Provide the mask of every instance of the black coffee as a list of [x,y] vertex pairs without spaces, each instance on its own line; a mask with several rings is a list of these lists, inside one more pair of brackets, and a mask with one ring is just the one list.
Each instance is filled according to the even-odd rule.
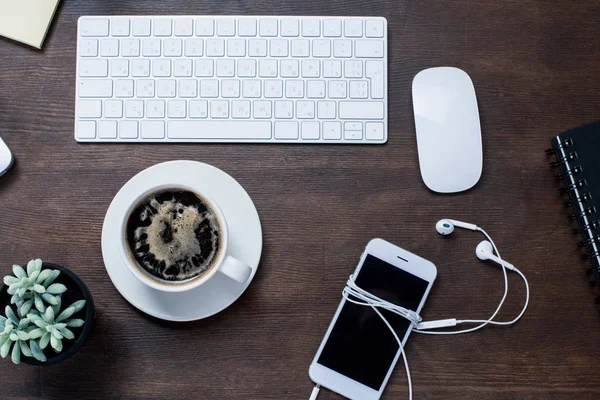
[[149,195],[139,202],[128,218],[126,229],[126,240],[133,256],[139,265],[150,274],[164,280],[173,281],[181,281],[200,276],[211,269],[219,256],[221,228],[216,214],[207,202],[194,193],[183,189],[166,189]]

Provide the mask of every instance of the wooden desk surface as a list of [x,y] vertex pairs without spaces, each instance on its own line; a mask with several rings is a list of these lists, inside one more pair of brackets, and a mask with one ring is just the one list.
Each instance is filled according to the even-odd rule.
[[[435,262],[440,273],[424,312],[425,318],[481,318],[491,313],[503,293],[500,269],[475,259],[474,248],[483,237],[461,229],[448,239],[435,233],[437,219],[448,217],[480,224],[493,236],[504,256],[527,274],[531,284],[531,306],[522,321],[510,328],[489,328],[473,334],[451,337],[412,336],[407,346],[416,399],[595,399],[600,395],[600,321],[564,208],[544,152],[555,132],[600,119],[600,4],[596,1],[507,0],[503,1],[306,0],[234,1],[63,1],[42,52],[0,39],[0,132],[19,161],[0,181],[0,262],[3,275],[14,262],[23,263],[35,256],[70,267],[86,281],[95,297],[98,314],[95,331],[81,351],[62,365],[40,368],[1,361],[0,398],[6,399],[307,399],[313,386],[306,371],[340,299],[340,291],[368,239],[380,236]],[[73,140],[73,122],[77,17],[87,14],[382,15],[389,21],[389,142],[382,146],[222,145],[81,145]],[[132,175],[156,163],[176,159],[192,159],[212,164],[231,174],[247,189],[259,210],[264,230],[264,252],[257,276],[242,298],[225,311],[204,321],[176,325],[150,319],[125,302],[110,282],[101,258],[100,237],[104,215],[113,196]],[[484,170],[480,183],[467,193],[440,196],[429,191],[420,179],[410,92],[412,78],[421,68],[453,65],[469,72],[478,94],[484,145]],[[510,275],[511,290],[501,319],[513,318],[524,300],[522,282]],[[407,399],[406,376],[398,364],[383,399]],[[324,389],[318,399],[339,399]]]

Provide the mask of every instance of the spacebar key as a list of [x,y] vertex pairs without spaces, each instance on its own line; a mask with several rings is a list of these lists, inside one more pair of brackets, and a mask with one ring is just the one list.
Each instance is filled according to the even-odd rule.
[[168,121],[168,137],[171,139],[207,139],[222,140],[267,139],[271,139],[271,122],[265,121],[184,121]]

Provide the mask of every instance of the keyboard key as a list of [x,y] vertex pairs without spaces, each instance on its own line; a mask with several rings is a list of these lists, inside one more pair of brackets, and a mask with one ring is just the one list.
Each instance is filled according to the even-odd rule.
[[261,91],[262,81],[260,80],[244,80],[242,85],[243,87],[242,92],[242,96],[246,98],[260,98],[262,90]]
[[351,78],[361,78],[363,75],[363,62],[359,60],[345,60],[344,63],[344,77]]
[[289,98],[300,98],[304,97],[304,81],[300,80],[288,80],[285,84],[285,96]]
[[363,135],[362,131],[351,131],[345,130],[344,133],[344,139],[349,140],[361,140]]
[[211,57],[221,57],[225,55],[225,41],[222,39],[206,39],[206,56]]
[[144,102],[140,100],[128,100],[127,102],[126,100],[125,112],[125,116],[128,118],[142,118],[144,115]]
[[98,40],[96,39],[87,39],[85,40],[80,40],[79,45],[79,55],[82,57],[96,57],[98,54]]
[[284,37],[298,37],[299,35],[299,20],[295,19],[285,19],[281,20],[281,36]]
[[231,110],[232,118],[240,118],[246,119],[250,118],[250,101],[243,101],[237,100],[232,102],[231,106]]
[[350,81],[349,92],[349,97],[356,99],[364,99],[368,98],[368,81],[358,81],[354,80]]
[[371,98],[376,99],[383,99],[385,94],[384,75],[384,65],[383,61],[366,61],[365,70],[365,77],[371,79]]
[[246,39],[227,39],[227,56],[232,57],[244,57],[246,54]]
[[222,18],[217,20],[217,36],[235,36],[235,20],[232,18]]
[[98,126],[98,137],[102,139],[117,139],[117,121],[99,121]]
[[79,121],[78,125],[77,134],[78,138],[83,139],[94,139],[96,136],[96,122],[92,121]]
[[141,137],[147,139],[163,139],[165,136],[165,127],[163,121],[142,121],[141,126]]
[[130,20],[126,18],[117,18],[111,20],[110,24],[111,36],[118,37],[124,37],[129,36],[130,32]]
[[167,59],[153,59],[152,62],[152,75],[155,77],[171,77],[171,61]]
[[273,57],[287,57],[288,55],[288,40],[284,39],[275,39],[270,41],[270,56]]
[[353,140],[361,140],[363,136],[362,127],[362,122],[345,122],[344,125],[344,139]]
[[278,33],[278,21],[275,19],[263,19],[259,20],[259,35],[265,37],[276,37]]
[[123,102],[120,100],[104,100],[104,116],[107,118],[123,118]]
[[297,101],[296,104],[296,118],[301,119],[313,119],[315,116],[315,105],[313,101]]
[[100,42],[100,56],[105,57],[115,57],[119,55],[119,39],[102,39]]
[[323,21],[323,36],[328,37],[341,37],[342,33],[342,20],[338,19],[327,19]]
[[146,104],[146,116],[149,118],[165,118],[165,101],[161,100],[149,100]]
[[211,18],[199,18],[195,20],[195,32],[196,36],[214,36],[214,20]]
[[309,48],[309,40],[299,39],[297,40],[292,40],[291,43],[291,53],[292,57],[307,57],[310,55]]
[[100,98],[105,98],[112,97],[113,89],[112,82],[111,80],[85,79],[81,79],[79,82],[79,97],[86,98],[91,98],[95,97]]
[[253,40],[249,40],[248,47],[248,55],[251,57],[265,57],[267,54],[267,41],[263,39],[255,39]]
[[265,80],[264,83],[264,98],[279,98],[283,97],[283,81],[279,80]]
[[169,102],[168,100],[167,114],[169,118],[184,118],[186,117],[186,113],[187,105],[185,101],[179,100],[170,100]]
[[102,115],[102,102],[99,100],[80,100],[78,104],[78,113],[79,117],[86,118],[100,118]]
[[342,74],[342,62],[339,60],[324,60],[323,63],[323,77],[328,78],[340,78]]
[[155,91],[155,81],[150,79],[145,80],[138,80],[136,83],[136,96],[139,98],[149,98],[154,97]]
[[138,121],[121,121],[119,124],[119,134],[120,138],[125,139],[136,139],[138,136]]
[[165,80],[157,80],[157,96],[160,98],[171,98],[175,97],[176,93],[176,81],[172,79]]
[[172,21],[169,19],[164,19],[160,18],[162,19],[155,19],[153,22],[153,35],[161,37],[162,36],[171,36],[172,34]]
[[352,41],[350,40],[334,40],[333,45],[334,51],[334,57],[339,58],[348,58],[352,56]]
[[196,60],[195,63],[195,76],[198,77],[212,77],[214,74],[214,64],[213,60],[203,59],[201,60]]
[[208,102],[205,100],[195,100],[189,102],[189,114],[190,118],[207,118],[208,114]]
[[138,57],[140,54],[140,43],[139,39],[123,39],[121,42],[121,55],[127,57]]
[[357,40],[355,43],[355,57],[374,58],[384,58],[384,42],[379,40]]
[[242,37],[252,37],[256,36],[257,32],[257,21],[254,19],[240,19],[238,23],[238,35]]
[[193,23],[192,19],[188,18],[179,18],[175,19],[175,25],[174,32],[175,36],[192,36],[193,30]]
[[318,140],[320,137],[320,122],[301,122],[301,138],[307,140]]
[[302,36],[309,37],[316,37],[320,36],[320,20],[318,19],[303,19],[302,22]]
[[344,26],[344,33],[345,37],[362,37],[362,21],[357,19],[353,19],[349,20],[346,20]]
[[197,80],[193,79],[187,79],[183,80],[179,80],[179,97],[184,98],[193,98],[197,97],[198,93],[197,88]]
[[191,77],[193,69],[193,63],[191,59],[176,59],[173,63],[173,75],[176,77]]
[[132,77],[150,77],[150,60],[146,59],[134,59],[131,63],[131,73]]
[[81,37],[103,37],[108,36],[109,30],[109,23],[108,19],[80,19],[79,23],[80,33]]
[[240,77],[255,77],[256,75],[256,61],[252,59],[242,59],[238,61],[237,75]]
[[85,59],[80,61],[79,68],[79,76],[84,77],[108,77],[108,61],[106,60],[97,59],[91,60],[92,59],[86,60]]
[[218,97],[219,89],[218,81],[216,80],[201,80],[200,83],[200,97],[209,98],[211,98]]
[[310,98],[325,98],[325,81],[309,80],[307,82],[307,97]]
[[382,122],[368,122],[365,124],[366,138],[368,140],[383,140],[384,138],[384,126]]
[[365,22],[365,36],[371,38],[384,38],[384,24],[383,20],[379,19],[370,19]]
[[[116,80],[115,83],[115,96],[118,98],[129,98],[133,97],[133,94],[134,84],[133,80]],[[109,97],[111,96],[107,96],[105,97]]]
[[261,119],[263,118],[270,119],[272,116],[272,105],[271,101],[266,101],[263,100],[259,101],[254,101],[253,104],[253,108],[254,112],[253,117],[257,119]]
[[271,122],[265,121],[212,121],[187,120],[185,121],[169,121],[167,133],[169,138],[174,139],[202,139],[227,140],[236,139],[240,140],[267,139],[271,139]]
[[137,18],[132,20],[132,35],[138,37],[143,37],[150,36],[151,32],[151,20],[146,18],[140,19]]
[[309,78],[315,78],[320,76],[320,62],[317,60],[302,60],[302,77]]
[[201,39],[185,39],[185,56],[190,57],[199,57],[203,55],[203,40]]
[[163,52],[164,56],[169,57],[178,57],[182,56],[182,52],[183,43],[181,39],[164,39],[163,42]]
[[333,122],[323,122],[323,139],[330,140],[338,140],[342,138],[341,131],[341,123],[339,122],[335,122],[331,121]]
[[297,60],[291,59],[281,60],[281,77],[291,77],[295,78],[299,76],[299,61]]
[[313,57],[330,57],[331,55],[331,41],[327,39],[317,39],[313,41],[313,54],[312,52]]
[[156,57],[160,56],[160,43],[161,43],[160,39],[145,39],[143,40],[142,41],[142,55],[145,57]]
[[341,101],[339,104],[339,117],[342,119],[384,119],[384,102],[359,102]]
[[265,60],[261,59],[260,61],[259,59],[259,76],[262,77],[276,77],[278,76],[277,71],[277,61],[275,60]]
[[336,117],[336,102],[332,101],[320,101],[316,104],[318,104],[318,111],[317,115],[319,119],[335,119]]
[[221,59],[216,61],[216,77],[231,77],[235,76],[235,61],[231,59]]
[[294,106],[293,101],[284,100],[282,101],[275,101],[274,107],[275,109],[275,118],[280,119],[289,119],[293,118],[293,110]]
[[286,122],[276,121],[275,124],[275,135],[274,135],[276,139],[298,139],[298,122]]
[[342,80],[330,80],[329,85],[328,92],[329,98],[341,99],[347,97],[347,82]]
[[224,98],[238,98],[240,95],[240,80],[221,80],[221,96]]
[[114,77],[125,77],[129,76],[129,61],[124,59],[121,59],[117,60],[111,60],[110,63],[110,68],[111,76]]

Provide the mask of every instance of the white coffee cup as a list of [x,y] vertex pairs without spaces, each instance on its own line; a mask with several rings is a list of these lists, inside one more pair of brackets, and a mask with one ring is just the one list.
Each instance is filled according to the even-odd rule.
[[[216,203],[205,193],[195,188],[179,184],[157,185],[140,192],[131,202],[128,208],[124,211],[120,220],[120,231],[122,236],[119,247],[124,263],[135,277],[148,286],[154,289],[165,292],[183,292],[197,288],[205,283],[218,273],[222,274],[231,279],[240,283],[245,283],[253,271],[247,264],[228,254],[229,244],[229,232],[225,216]],[[214,212],[220,226],[220,232],[219,251],[209,270],[195,277],[179,281],[168,281],[152,275],[139,265],[134,257],[127,241],[126,230],[128,219],[135,208],[140,205],[141,201],[153,193],[171,189],[175,191],[180,190],[190,191],[204,201]]]

